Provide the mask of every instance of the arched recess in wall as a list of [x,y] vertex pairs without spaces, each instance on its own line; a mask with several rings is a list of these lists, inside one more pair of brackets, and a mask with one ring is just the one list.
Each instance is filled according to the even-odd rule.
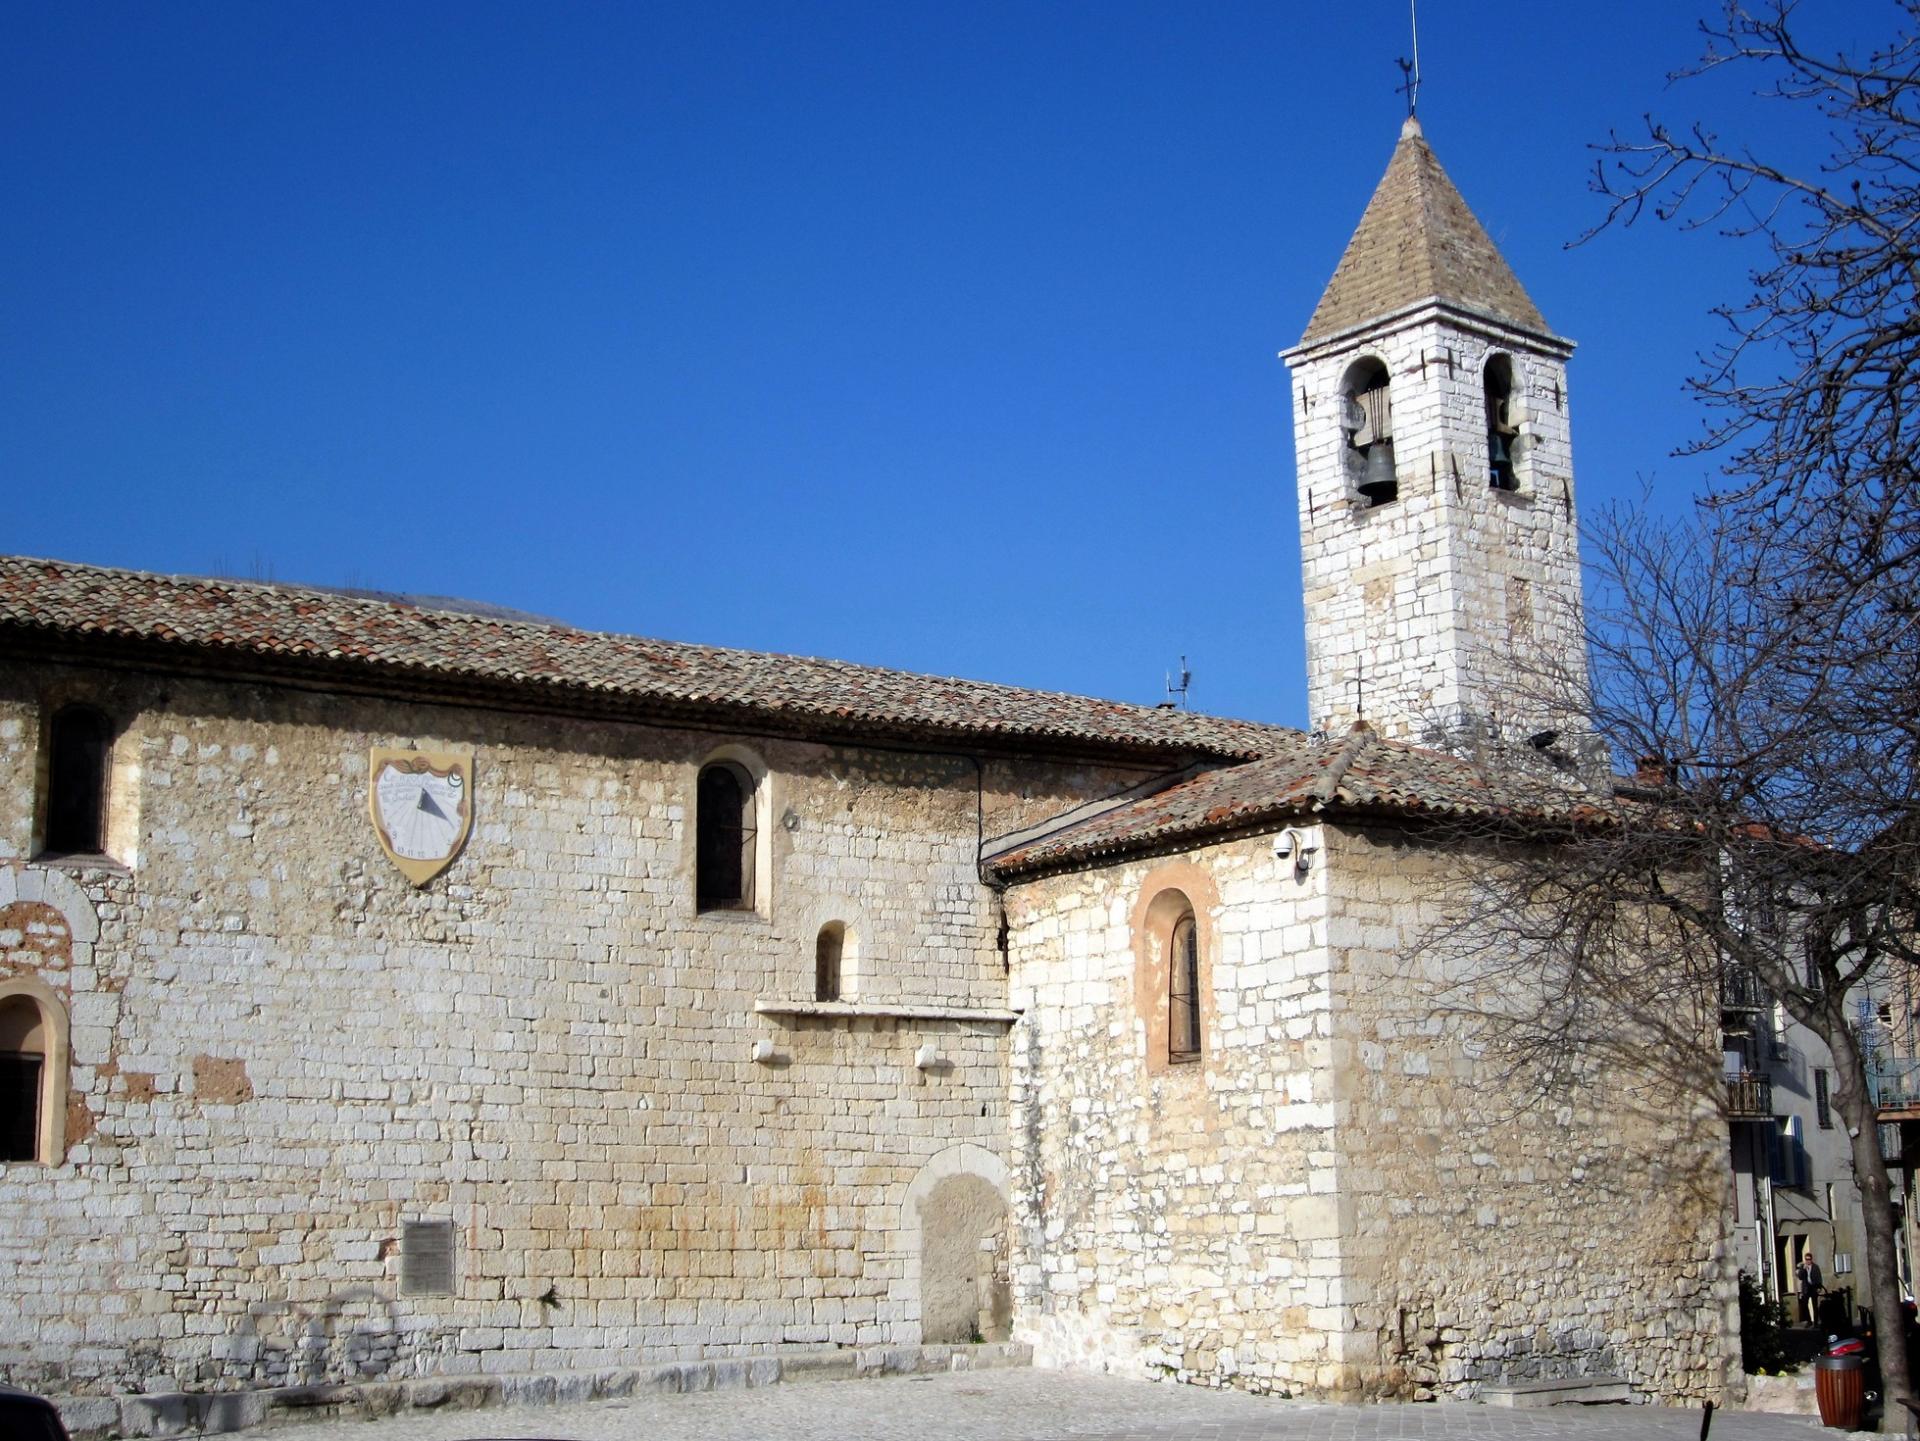
[[857,961],[858,937],[853,927],[843,921],[833,920],[822,924],[816,932],[814,954],[814,1000],[834,1002],[854,999],[858,993]]
[[1004,1164],[997,1155],[973,1143],[955,1143],[933,1156],[915,1177],[902,1204],[899,1232],[905,1256],[904,1286],[919,1316],[921,1345],[1007,1339],[1011,1332],[1011,1302],[1008,1181]]
[[1157,867],[1142,881],[1131,917],[1136,1016],[1144,1036],[1147,1074],[1200,1068],[1210,1052],[1215,1014],[1213,958],[1217,947],[1218,890],[1209,872],[1190,861],[1171,861]]
[[771,913],[771,837],[773,810],[772,779],[760,754],[741,744],[728,744],[718,747],[704,757],[696,771],[692,824],[695,907],[701,911],[750,911]]
[[800,960],[812,969],[801,978],[801,993],[820,1001],[854,1001],[871,998],[868,994],[867,958],[865,954],[866,928],[864,916],[844,898],[836,897],[816,908],[802,934],[811,939],[811,952]]

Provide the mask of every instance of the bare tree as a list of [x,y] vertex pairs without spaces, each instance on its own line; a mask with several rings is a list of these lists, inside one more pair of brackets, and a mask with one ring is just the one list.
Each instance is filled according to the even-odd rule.
[[1727,3],[1718,21],[1701,25],[1707,44],[1701,60],[1670,77],[1677,83],[1735,69],[1756,72],[1759,94],[1791,108],[1793,123],[1781,133],[1825,135],[1829,152],[1815,174],[1805,175],[1748,144],[1727,142],[1700,124],[1680,132],[1649,115],[1644,138],[1609,137],[1594,179],[1609,208],[1594,232],[1635,222],[1644,214],[1756,244],[1758,257],[1746,299],[1715,308],[1728,330],[1691,384],[1709,410],[1710,424],[1694,450],[1722,452],[1734,496],[1790,507],[1847,493],[1912,499],[1915,483],[1912,418],[1920,393],[1920,322],[1915,306],[1920,250],[1920,0],[1881,0],[1895,33],[1864,56],[1811,53],[1796,37],[1794,0],[1755,6]]
[[[1649,116],[1642,138],[1611,137],[1595,175],[1608,209],[1595,234],[1651,215],[1753,248],[1750,294],[1715,311],[1728,328],[1691,382],[1709,420],[1693,451],[1719,457],[1723,479],[1679,526],[1620,507],[1588,526],[1588,667],[1507,680],[1502,699],[1516,714],[1591,716],[1596,756],[1568,737],[1504,746],[1488,723],[1446,729],[1482,773],[1486,802],[1448,825],[1475,858],[1447,925],[1427,943],[1451,953],[1460,987],[1441,1004],[1471,1017],[1543,1100],[1598,1068],[1671,1105],[1726,1103],[1716,1044],[1723,984],[1750,975],[1833,1055],[1831,1104],[1844,1123],[1863,1204],[1864,1255],[1889,1402],[1912,1398],[1897,1269],[1893,1200],[1862,1037],[1849,1022],[1848,999],[1877,977],[1920,969],[1920,490],[1914,434],[1920,386],[1920,0],[1883,0],[1891,37],[1861,58],[1803,48],[1791,0],[1762,5],[1730,4],[1704,27],[1706,54],[1676,80],[1747,71],[1828,149],[1811,177],[1698,125],[1680,132]],[[1487,658],[1489,673],[1513,678],[1513,658]]]
[[[1910,1398],[1890,1188],[1861,1039],[1848,1022],[1846,999],[1876,974],[1920,961],[1920,476],[1914,452],[1920,369],[1920,0],[1885,0],[1889,38],[1861,55],[1808,49],[1793,0],[1761,5],[1731,4],[1704,26],[1705,54],[1674,80],[1746,72],[1827,150],[1810,174],[1696,124],[1680,131],[1650,116],[1640,137],[1611,136],[1595,174],[1608,208],[1593,234],[1652,216],[1753,247],[1750,294],[1715,310],[1727,328],[1690,383],[1709,419],[1692,451],[1719,456],[1723,476],[1690,523],[1674,529],[1616,510],[1590,529],[1592,696],[1540,698],[1547,705],[1583,700],[1624,784],[1600,781],[1585,804],[1537,807],[1524,838],[1504,827],[1500,854],[1448,939],[1484,949],[1491,964],[1529,967],[1533,1004],[1507,1019],[1507,1047],[1518,1063],[1548,1067],[1611,1044],[1625,1013],[1641,1066],[1714,1090],[1718,1076],[1702,1064],[1727,966],[1752,974],[1833,1053],[1835,1108],[1846,1124],[1864,1206],[1865,1258],[1889,1399]],[[1481,752],[1490,785],[1512,785],[1517,762],[1494,746]]]
[[[1824,602],[1755,582],[1768,546],[1740,511],[1710,504],[1678,528],[1619,508],[1589,527],[1591,687],[1582,702],[1608,755],[1597,768],[1481,735],[1469,754],[1496,799],[1452,837],[1488,859],[1463,887],[1447,926],[1428,943],[1450,953],[1464,985],[1442,1005],[1488,1023],[1500,1053],[1547,1098],[1598,1060],[1612,1077],[1637,1076],[1667,1104],[1726,1102],[1715,1038],[1728,976],[1754,976],[1833,1056],[1832,1105],[1845,1124],[1863,1205],[1864,1255],[1889,1398],[1909,1396],[1893,1205],[1863,1044],[1849,1017],[1848,997],[1890,969],[1920,967],[1920,802],[1913,761],[1913,716],[1871,715],[1860,702],[1920,673],[1920,630],[1850,626],[1851,593],[1838,590]],[[1570,705],[1565,674],[1527,677],[1529,709]]]

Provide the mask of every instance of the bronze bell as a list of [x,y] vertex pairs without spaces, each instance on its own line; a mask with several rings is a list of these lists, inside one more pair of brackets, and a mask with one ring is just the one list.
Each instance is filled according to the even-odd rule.
[[1490,465],[1490,483],[1493,488],[1510,491],[1517,488],[1517,480],[1514,473],[1511,452],[1507,434],[1499,428],[1489,431]]
[[1396,500],[1398,491],[1391,442],[1383,439],[1374,442],[1368,449],[1358,491],[1370,506],[1378,506]]

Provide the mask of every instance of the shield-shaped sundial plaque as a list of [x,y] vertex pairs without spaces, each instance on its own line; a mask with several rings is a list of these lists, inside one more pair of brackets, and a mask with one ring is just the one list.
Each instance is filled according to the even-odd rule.
[[383,851],[415,886],[424,886],[458,855],[471,829],[473,813],[473,760],[471,752],[431,751],[375,747],[369,753],[369,808],[375,832]]

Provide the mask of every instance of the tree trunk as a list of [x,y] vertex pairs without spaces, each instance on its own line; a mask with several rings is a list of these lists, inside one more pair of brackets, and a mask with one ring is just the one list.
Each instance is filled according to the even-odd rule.
[[1887,1420],[1898,1421],[1903,1432],[1911,1419],[1902,1401],[1912,1396],[1909,1380],[1905,1320],[1898,1275],[1897,1246],[1890,1181],[1879,1141],[1878,1120],[1866,1074],[1865,1059],[1854,1035],[1836,1009],[1822,1008],[1826,1043],[1835,1063],[1833,1104],[1849,1131],[1855,1177],[1862,1199],[1865,1269],[1872,1295],[1872,1316],[1883,1383],[1883,1403]]

